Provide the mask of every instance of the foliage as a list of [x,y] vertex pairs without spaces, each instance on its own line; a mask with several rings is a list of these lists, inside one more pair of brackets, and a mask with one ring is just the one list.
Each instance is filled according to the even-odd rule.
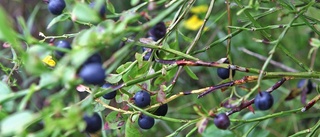
[[[320,133],[319,108],[320,93],[318,86],[320,73],[317,69],[320,65],[316,62],[318,57],[320,17],[319,13],[320,3],[316,0],[302,0],[298,1],[286,0],[252,0],[248,1],[232,0],[220,1],[210,0],[132,0],[128,2],[124,0],[96,0],[96,5],[106,5],[107,11],[105,16],[100,17],[99,9],[88,6],[91,1],[78,0],[80,1],[66,0],[66,7],[61,15],[50,15],[45,2],[26,2],[17,0],[16,3],[25,4],[30,8],[25,11],[26,15],[15,16],[10,11],[12,4],[4,2],[0,7],[0,75],[2,80],[0,84],[0,136],[151,136],[219,136],[223,137],[238,136],[312,136]],[[79,70],[90,56],[97,53],[101,54],[106,75],[106,82],[113,85],[107,88],[84,83],[78,75]],[[274,103],[270,110],[260,111],[254,105],[254,97],[261,91],[272,92]],[[103,127],[98,133],[85,133],[86,124],[83,115],[91,115],[97,111],[103,120]],[[137,107],[134,102],[134,94],[142,90],[149,92],[151,96],[151,104],[143,108]],[[166,34],[162,39],[155,41],[151,38],[149,30],[163,20],[167,28]],[[231,125],[225,130],[218,129],[213,122],[215,114],[226,113],[230,119]],[[156,119],[154,126],[148,130],[139,129],[138,120],[142,114]],[[303,87],[297,88],[298,79],[310,79],[317,92],[306,93]],[[216,73],[217,68],[223,68],[238,72],[223,81]],[[54,42],[59,40],[66,40],[72,43],[72,49],[57,48]],[[167,103],[169,107],[166,116],[158,116],[154,114],[158,107]],[[113,91],[117,91],[115,99],[106,100],[102,96]],[[62,59],[54,56],[55,51],[66,52]],[[149,59],[143,58],[147,54],[151,55]],[[142,50],[143,46],[149,50]]]

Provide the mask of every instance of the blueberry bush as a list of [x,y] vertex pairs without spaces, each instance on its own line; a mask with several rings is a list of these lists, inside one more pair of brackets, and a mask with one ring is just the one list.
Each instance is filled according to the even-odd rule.
[[319,92],[320,64],[316,59],[320,57],[317,53],[320,41],[320,2],[316,0],[226,0],[222,1],[214,0],[40,0],[0,0],[0,13],[0,137],[15,136],[78,136],[94,137],[121,136],[132,137],[147,136],[176,136],[233,137],[237,136],[252,137],[261,137],[274,136],[281,137],[316,136],[320,134],[319,105],[320,96]]

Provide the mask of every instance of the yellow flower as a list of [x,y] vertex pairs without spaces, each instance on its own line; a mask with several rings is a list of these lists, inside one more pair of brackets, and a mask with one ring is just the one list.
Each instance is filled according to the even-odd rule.
[[184,24],[185,28],[186,28],[190,30],[198,30],[200,28],[204,21],[200,19],[199,19],[197,15],[194,15],[192,16],[187,20],[186,21]]
[[190,11],[192,12],[190,13],[201,14],[199,13],[204,13],[208,10],[208,6],[206,5],[200,5],[198,6],[192,7]]
[[53,67],[57,64],[56,63],[52,58],[53,57],[49,55],[47,56],[42,60],[43,62],[51,67]]

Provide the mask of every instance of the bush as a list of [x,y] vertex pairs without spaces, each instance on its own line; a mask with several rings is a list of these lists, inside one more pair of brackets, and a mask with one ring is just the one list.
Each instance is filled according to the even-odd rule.
[[[320,65],[316,62],[318,57],[320,17],[318,13],[320,6],[318,1],[254,1],[246,2],[238,0],[233,1],[181,0],[171,1],[161,0],[157,1],[141,0],[122,1],[114,0],[79,1],[65,0],[65,7],[53,7],[61,5],[61,0],[55,1],[51,0],[42,2],[30,1],[1,2],[0,11],[0,65],[1,69],[0,96],[0,136],[206,136],[312,136],[318,134],[320,123],[318,113],[320,96],[317,84],[320,74],[317,69]],[[263,91],[274,99],[270,109],[261,112],[254,104],[254,98]],[[141,97],[142,108],[136,106],[135,94],[142,90],[152,97],[144,103],[145,97]],[[230,76],[223,80],[217,74],[217,68],[228,70]],[[51,15],[48,9],[49,2],[59,2],[49,7],[58,11]],[[55,43],[61,40],[72,45],[59,46]],[[307,79],[305,83],[297,86],[299,79]],[[112,97],[104,100],[103,96],[111,93]],[[166,106],[159,115],[159,106]],[[311,92],[314,87],[317,92]],[[101,128],[94,123],[101,124]]]

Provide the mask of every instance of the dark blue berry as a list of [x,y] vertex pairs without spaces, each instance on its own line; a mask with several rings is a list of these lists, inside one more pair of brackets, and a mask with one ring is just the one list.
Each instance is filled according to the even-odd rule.
[[168,109],[168,105],[166,104],[164,104],[160,106],[159,107],[154,113],[156,115],[161,116],[165,116],[167,113]]
[[148,35],[155,41],[157,41],[165,36],[166,32],[166,27],[164,23],[165,22],[160,22],[158,23],[148,31]]
[[267,110],[271,108],[273,104],[273,97],[269,92],[263,91],[264,92],[260,92],[255,96],[254,103],[257,109],[262,110]]
[[[72,48],[69,42],[65,40],[61,40],[55,43],[56,47],[61,48],[71,49]],[[55,56],[58,58],[60,58],[64,56],[65,52],[59,51],[55,51]]]
[[55,15],[59,15],[63,13],[62,12],[66,6],[65,1],[63,0],[49,0],[48,7],[49,11],[53,14]]
[[230,120],[228,116],[224,113],[221,113],[217,115],[214,117],[214,124],[215,124],[217,128],[225,130],[226,129],[230,126]]
[[[222,79],[226,79],[229,78],[230,71],[228,70],[230,69],[222,68],[218,68],[217,71],[218,76]],[[235,74],[235,70],[232,70],[232,78]]]
[[97,53],[96,53],[92,55],[84,62],[84,66],[86,64],[94,63],[98,63],[102,64],[102,60],[101,56]]
[[[104,4],[100,6],[99,9],[100,9],[99,12],[100,17],[104,17],[106,12],[106,6]],[[92,8],[96,7],[95,6],[95,2],[93,2],[88,5]]]
[[82,67],[79,72],[79,77],[83,79],[85,83],[97,85],[103,84],[105,81],[106,76],[105,71],[106,70],[102,68],[102,64],[98,63],[89,63],[91,64],[87,64]]
[[[108,93],[104,95],[103,94],[103,98],[109,100],[115,98],[116,94],[116,91],[113,91]],[[108,88],[112,85],[107,83],[103,85],[102,88]]]
[[[297,88],[302,89],[306,89],[307,94],[311,93],[313,89],[313,86],[311,80],[307,80],[306,82],[306,79],[303,79],[299,81],[297,87]],[[307,82],[309,83],[306,83]]]
[[148,129],[152,128],[155,122],[154,118],[147,116],[143,114],[141,115],[140,116],[138,120],[138,124],[140,127],[140,128],[144,129]]
[[151,58],[152,50],[151,49],[144,47],[142,47],[142,51],[145,52],[146,51],[148,52],[144,55],[143,60],[149,60],[150,56]]
[[100,114],[95,113],[91,116],[85,115],[83,118],[86,124],[86,128],[85,131],[90,133],[94,133],[98,131],[102,128],[102,121],[99,115]]
[[135,104],[137,106],[142,108],[148,106],[150,104],[151,100],[150,94],[147,92],[142,90],[142,91],[137,92],[134,96]]

